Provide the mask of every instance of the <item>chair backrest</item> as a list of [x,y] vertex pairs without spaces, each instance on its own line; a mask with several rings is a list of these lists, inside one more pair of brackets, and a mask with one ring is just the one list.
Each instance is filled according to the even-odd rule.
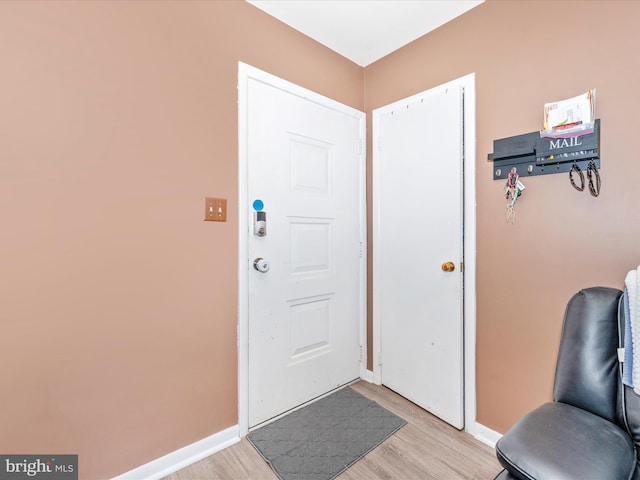
[[622,398],[617,351],[619,339],[618,332],[618,308],[622,292],[617,289],[605,287],[592,287],[580,291],[571,298],[566,308],[556,370],[553,395],[555,401],[572,405],[590,412],[622,426],[620,422],[622,407]]
[[[623,408],[620,415],[625,425],[635,444],[638,457],[640,460],[640,396],[635,393],[633,388],[623,385],[622,390],[623,403],[622,404]],[[620,301],[618,316],[619,320],[619,343],[621,347],[625,347],[624,340],[624,333],[626,320],[622,301]],[[638,461],[634,480],[640,479],[640,463]]]

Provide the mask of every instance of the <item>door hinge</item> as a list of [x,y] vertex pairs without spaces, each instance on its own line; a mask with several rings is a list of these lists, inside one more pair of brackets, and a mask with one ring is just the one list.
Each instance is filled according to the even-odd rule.
[[359,242],[358,253],[358,258],[363,258],[363,242]]
[[359,347],[359,362],[362,363],[363,359],[363,348],[361,344]]
[[381,366],[382,366],[382,359],[381,352],[378,352],[378,357],[377,355],[378,361],[378,365]]

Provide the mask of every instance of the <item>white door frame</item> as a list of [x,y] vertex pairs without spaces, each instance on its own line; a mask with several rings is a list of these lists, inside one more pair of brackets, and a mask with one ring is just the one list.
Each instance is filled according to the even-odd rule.
[[249,272],[248,241],[252,226],[248,213],[249,207],[247,199],[248,189],[248,154],[247,150],[248,134],[248,80],[254,79],[314,102],[354,116],[360,116],[360,145],[356,146],[360,151],[359,180],[360,199],[359,209],[360,235],[362,248],[360,254],[360,285],[359,298],[360,312],[359,325],[361,353],[360,358],[360,378],[366,377],[367,342],[366,337],[367,304],[366,299],[367,290],[366,209],[366,119],[365,114],[345,105],[251,66],[242,62],[238,62],[238,231],[238,335],[238,423],[240,436],[244,436],[248,433],[249,385],[248,367],[249,363],[249,303],[248,276]]
[[[463,111],[464,133],[463,191],[464,201],[463,228],[464,270],[463,274],[464,342],[464,417],[465,429],[474,435],[478,434],[476,422],[476,389],[475,385],[476,369],[475,355],[476,333],[476,200],[475,177],[476,145],[475,118],[475,72],[433,88],[426,92],[459,87],[464,89]],[[379,357],[381,350],[381,342],[380,295],[378,289],[380,272],[376,268],[380,261],[380,252],[378,248],[380,236],[380,165],[378,149],[374,144],[373,149],[372,194],[373,202],[373,273],[373,375],[374,383],[381,384],[381,371]],[[374,119],[382,112],[396,108],[400,105],[413,102],[425,96],[425,91],[381,108],[374,115]],[[373,121],[373,141],[379,137],[379,122]]]

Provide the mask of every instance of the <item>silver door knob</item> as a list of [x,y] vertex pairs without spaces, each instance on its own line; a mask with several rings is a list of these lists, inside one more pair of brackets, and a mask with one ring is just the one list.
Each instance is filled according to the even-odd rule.
[[270,267],[270,262],[260,257],[261,258],[256,258],[253,263],[254,268],[258,271],[264,273],[268,272]]

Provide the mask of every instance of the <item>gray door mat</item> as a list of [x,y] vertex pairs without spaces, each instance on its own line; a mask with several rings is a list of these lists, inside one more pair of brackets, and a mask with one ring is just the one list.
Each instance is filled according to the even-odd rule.
[[281,480],[331,480],[348,468],[407,423],[406,421],[348,387],[347,387],[291,413],[250,433],[247,438],[266,461]]

